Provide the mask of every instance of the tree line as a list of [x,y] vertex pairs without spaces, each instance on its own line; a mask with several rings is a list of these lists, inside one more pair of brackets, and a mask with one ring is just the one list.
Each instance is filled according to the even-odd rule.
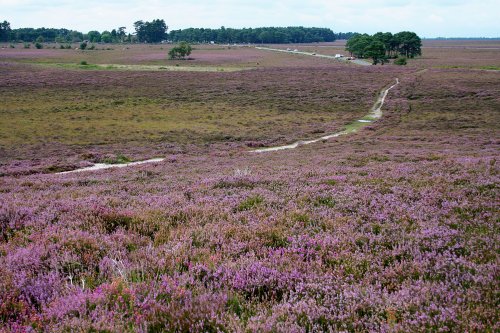
[[102,31],[92,30],[85,34],[76,30],[45,28],[25,28],[11,29],[9,21],[0,22],[0,42],[16,41],[33,42],[37,41],[65,43],[81,42],[86,40],[93,43],[158,43],[164,41],[176,42],[185,41],[193,43],[277,43],[297,43],[330,42],[340,39],[348,39],[356,34],[352,32],[344,33],[334,33],[331,29],[311,27],[271,27],[235,29],[222,27],[217,29],[199,28],[192,28],[168,31],[168,27],[163,19],[157,19],[150,22],[141,20],[134,22],[134,33],[127,33],[125,27],[119,27],[110,31]]
[[[10,29],[10,24],[5,21],[4,23],[0,23],[0,42],[17,42],[15,41],[32,42],[38,41],[45,42],[70,43],[80,42],[87,40],[93,43],[103,42],[104,43],[116,43],[133,42],[133,35],[125,33],[125,27],[121,27],[108,31],[98,32],[100,31],[90,31],[86,34],[75,30],[47,28],[26,28]],[[5,25],[9,28],[4,28]]]
[[185,41],[193,43],[206,43],[210,42],[221,43],[271,43],[275,44],[290,43],[332,42],[336,40],[336,35],[331,29],[325,28],[287,27],[271,27],[235,29],[222,27],[218,29],[192,28],[171,31],[168,36],[172,42]]
[[408,31],[404,31],[394,34],[387,32],[385,33],[379,32],[373,35],[363,34],[355,34],[346,42],[346,50],[350,52],[351,55],[361,58],[372,58],[374,64],[387,62],[389,58],[397,58],[399,55],[407,58],[413,58],[416,56],[421,55],[421,49],[422,43],[420,38],[416,33]]

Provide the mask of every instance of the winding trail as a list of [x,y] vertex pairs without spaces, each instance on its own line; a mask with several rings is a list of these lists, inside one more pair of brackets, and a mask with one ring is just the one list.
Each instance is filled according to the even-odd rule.
[[252,153],[261,153],[277,151],[288,149],[293,149],[298,147],[302,145],[306,145],[314,143],[343,135],[354,133],[360,129],[367,126],[372,122],[382,117],[382,110],[381,110],[389,91],[393,88],[399,84],[399,80],[400,79],[396,78],[396,83],[385,89],[381,91],[369,114],[362,118],[346,125],[346,129],[342,131],[334,133],[314,139],[308,140],[303,140],[287,145],[278,146],[258,149],[250,151]]
[[[345,130],[320,137],[315,139],[298,141],[288,145],[278,146],[258,149],[250,151],[252,153],[260,153],[277,151],[296,148],[303,145],[306,145],[329,139],[343,135],[354,133],[378,119],[383,115],[381,109],[390,90],[400,83],[398,77],[396,79],[396,83],[381,91],[369,114],[368,114],[361,119],[355,121],[347,125]],[[58,174],[66,174],[109,169],[114,168],[120,168],[150,163],[161,162],[165,160],[165,158],[154,158],[151,159],[126,163],[116,164],[97,163],[91,166],[57,173]],[[282,52],[303,54],[312,56],[330,58],[337,60],[339,59],[332,56],[314,54],[305,52],[299,52],[282,50],[278,49],[264,48],[257,47],[257,49],[264,49]]]
[[[389,91],[397,85],[399,84],[399,79],[396,77],[396,83],[381,91],[376,101],[370,111],[366,116],[347,125],[345,130],[314,139],[308,140],[298,141],[292,144],[258,149],[250,151],[252,153],[260,153],[277,151],[296,148],[300,146],[310,144],[340,136],[357,132],[360,129],[368,125],[382,116],[382,108]],[[146,160],[119,164],[113,164],[97,163],[91,166],[57,173],[58,174],[66,174],[109,169],[114,168],[119,168],[150,163],[161,162],[165,160],[164,158],[154,158]]]

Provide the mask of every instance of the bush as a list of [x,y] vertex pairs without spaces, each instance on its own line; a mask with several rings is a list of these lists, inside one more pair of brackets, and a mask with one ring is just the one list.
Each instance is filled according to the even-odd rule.
[[30,48],[31,44],[30,46],[30,43],[24,43],[24,48],[26,49]]
[[43,47],[43,45],[41,43],[37,42],[36,44],[35,42],[35,47],[38,49],[42,49]]
[[169,58],[170,59],[176,59],[183,58],[190,55],[191,54],[192,48],[190,44],[186,42],[180,42],[178,45],[173,48],[168,52]]
[[89,64],[85,61],[81,61],[80,64],[81,65],[85,66]]
[[395,65],[407,65],[407,58],[405,57],[398,57],[394,62]]
[[87,43],[86,42],[82,42],[79,47],[81,51],[82,50],[85,50],[87,46]]

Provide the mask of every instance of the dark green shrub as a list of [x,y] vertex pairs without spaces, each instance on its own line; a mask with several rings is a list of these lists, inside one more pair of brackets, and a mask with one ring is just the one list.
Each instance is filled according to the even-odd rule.
[[398,58],[394,61],[395,66],[396,65],[407,65],[407,58],[405,57],[400,57]]
[[43,48],[43,44],[42,44],[38,42],[36,44],[35,42],[35,47],[38,49],[42,49]]
[[170,59],[174,59],[185,58],[185,57],[190,55],[192,50],[192,48],[190,44],[186,42],[180,42],[178,45],[173,48],[168,52],[169,58]]

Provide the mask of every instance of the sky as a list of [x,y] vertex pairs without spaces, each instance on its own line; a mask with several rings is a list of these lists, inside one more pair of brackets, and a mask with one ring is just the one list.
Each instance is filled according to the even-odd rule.
[[335,32],[358,32],[372,34],[379,31],[397,32],[407,30],[416,32],[420,37],[500,37],[500,0],[414,0],[410,1],[398,0],[271,0],[169,0],[144,0],[140,1],[120,0],[0,0],[0,21],[7,20],[13,28],[29,27],[64,28],[86,32],[93,30],[103,31],[125,26],[128,33],[134,33],[133,22],[140,20],[164,19],[170,30],[175,30],[191,27],[218,28],[222,26],[234,28],[276,26],[297,26],[330,28]]

